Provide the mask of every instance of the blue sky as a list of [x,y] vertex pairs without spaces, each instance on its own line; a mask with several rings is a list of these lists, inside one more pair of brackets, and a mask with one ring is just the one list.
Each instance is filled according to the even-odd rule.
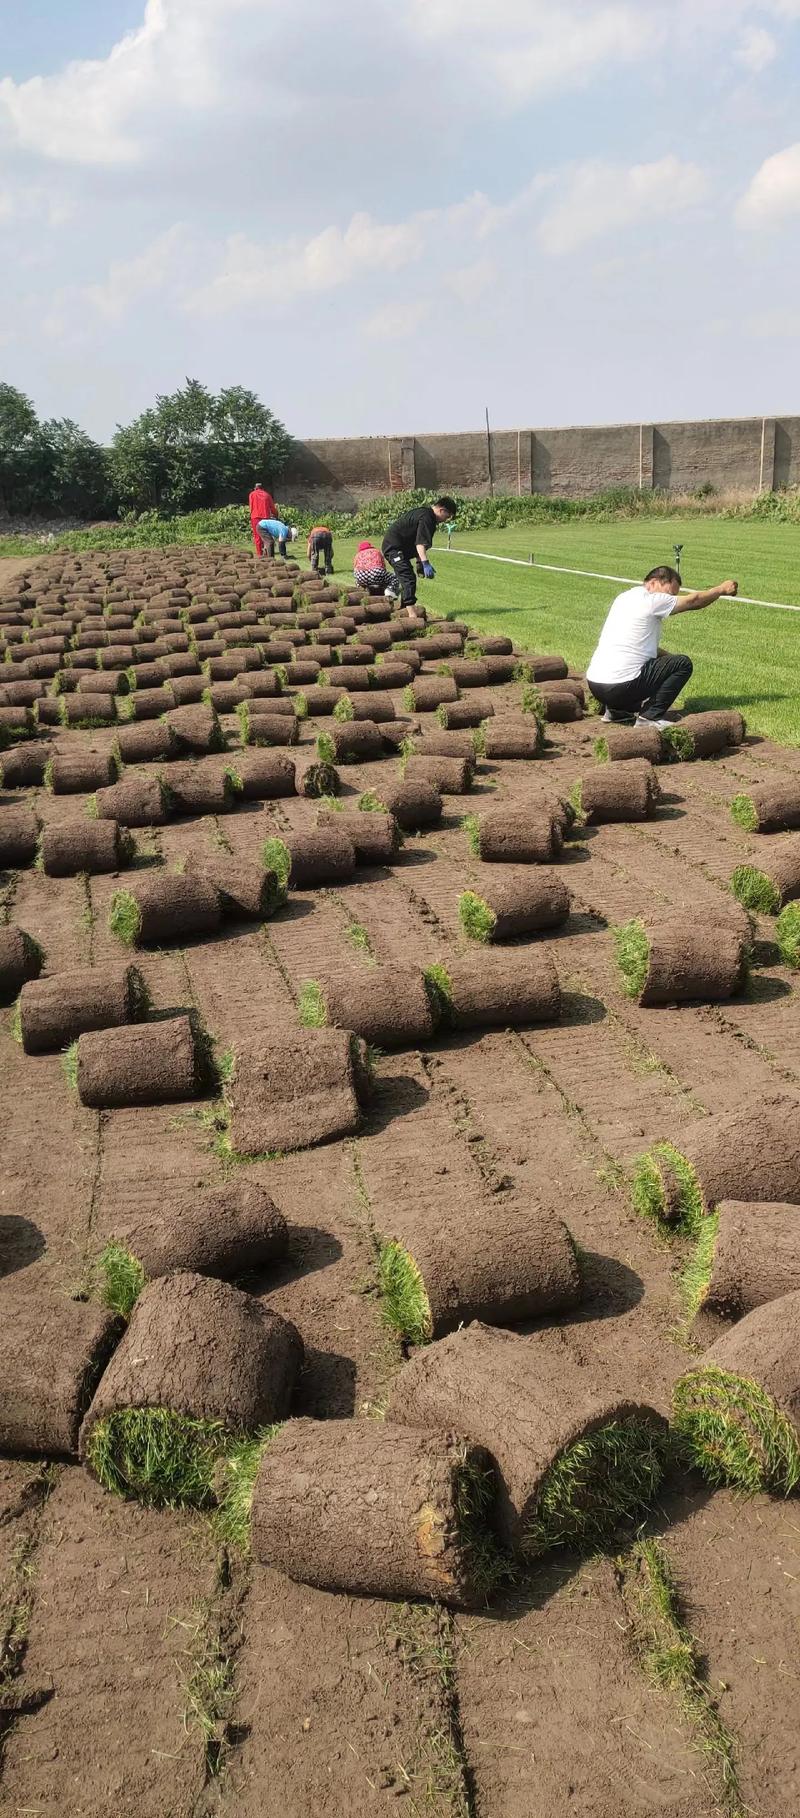
[[402,432],[477,426],[487,403],[494,426],[800,412],[800,118],[800,0],[492,0],[293,0],[71,0],[4,1],[0,49],[0,375],[30,393],[42,415],[71,415],[101,438],[186,378],[251,385],[298,436]]

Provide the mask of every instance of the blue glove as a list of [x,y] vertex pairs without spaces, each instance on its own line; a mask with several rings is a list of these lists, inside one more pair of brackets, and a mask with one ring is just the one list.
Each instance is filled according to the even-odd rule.
[[423,573],[428,580],[435,578],[435,570],[432,564],[427,560],[422,563]]

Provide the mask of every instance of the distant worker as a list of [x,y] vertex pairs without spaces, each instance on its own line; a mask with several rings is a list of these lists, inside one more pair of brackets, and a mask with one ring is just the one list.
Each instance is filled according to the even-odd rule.
[[260,520],[276,516],[274,500],[270,492],[266,490],[261,482],[256,482],[249,496],[249,505],[251,528],[256,555],[261,556],[263,552],[262,541],[258,528]]
[[660,565],[646,575],[643,584],[620,593],[612,603],[585,676],[591,693],[605,708],[603,720],[620,722],[635,716],[635,725],[663,728],[671,723],[663,717],[693,674],[693,663],[687,655],[658,654],[661,622],[672,614],[704,609],[722,597],[736,596],[739,582],[729,579],[706,591],[680,594],[681,577],[675,568]]
[[416,556],[419,572],[429,579],[435,578],[435,570],[427,557],[438,525],[455,518],[457,509],[455,501],[446,494],[430,504],[413,507],[389,525],[383,539],[382,550],[394,574],[394,579],[386,590],[388,597],[396,599],[400,597],[405,606],[416,603],[416,578],[411,562]]
[[257,527],[263,546],[263,552],[272,558],[276,546],[281,557],[286,560],[287,550],[287,542],[297,540],[298,533],[296,528],[290,528],[284,521],[272,516],[260,520]]
[[358,544],[353,566],[354,578],[357,584],[373,595],[384,595],[389,577],[385,561],[382,552],[367,539]]
[[312,570],[318,572],[320,557],[324,558],[325,570],[326,574],[333,574],[333,538],[330,529],[323,525],[318,525],[310,531],[307,544],[307,554]]

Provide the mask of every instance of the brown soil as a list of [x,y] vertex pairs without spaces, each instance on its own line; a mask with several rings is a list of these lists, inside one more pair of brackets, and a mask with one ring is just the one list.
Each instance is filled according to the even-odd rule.
[[[777,960],[771,918],[759,920],[751,982],[735,1001],[646,1010],[621,994],[609,926],[675,912],[697,923],[729,901],[729,876],[768,843],[735,825],[728,804],[739,793],[797,804],[798,754],[752,739],[715,757],[659,771],[667,794],[655,818],[613,825],[590,821],[582,839],[566,841],[560,867],[573,899],[567,925],[500,954],[464,946],[457,915],[459,893],[483,881],[459,823],[465,807],[429,792],[429,817],[388,870],[359,871],[341,888],[297,892],[266,926],[226,920],[215,934],[136,955],[158,1014],[196,1008],[219,1043],[255,1052],[297,1039],[296,993],[304,977],[346,978],[357,964],[347,931],[358,921],[381,968],[473,964],[550,953],[561,983],[561,1020],[438,1034],[434,1046],[377,1057],[378,1095],[346,1138],[233,1166],[218,1143],[210,1101],[92,1110],[70,1092],[57,1053],[26,1056],[2,1016],[0,1325],[23,1283],[44,1303],[85,1291],[87,1268],[109,1236],[165,1226],[170,1211],[244,1179],[262,1188],[289,1223],[289,1252],[247,1278],[260,1303],[295,1323],[306,1347],[292,1411],[319,1421],[374,1418],[406,1364],[379,1316],[374,1240],[396,1209],[457,1235],[473,1207],[487,1236],[506,1204],[565,1219],[580,1246],[585,1295],[579,1307],[548,1317],[660,1408],[694,1355],[680,1335],[676,1274],[687,1244],[664,1245],[631,1210],[622,1168],[648,1145],[733,1115],[731,1144],[753,1104],[800,1090],[799,978]],[[15,1611],[15,1647],[2,1653],[0,1810],[52,1818],[264,1818],[265,1803],[292,1818],[379,1818],[404,1807],[441,1818],[718,1818],[726,1810],[712,1756],[696,1748],[677,1696],[647,1674],[619,1584],[630,1535],[617,1537],[610,1560],[547,1559],[510,1594],[467,1616],[318,1590],[219,1548],[206,1519],[119,1501],[53,1452],[49,1471],[16,1456],[0,1461],[1,1635]],[[800,1804],[799,1695],[793,1665],[800,1608],[796,1499],[746,1501],[678,1479],[653,1516],[721,1718],[733,1734],[743,1806],[756,1818],[794,1818]],[[252,779],[236,812],[147,828],[139,837],[141,878],[170,869],[197,849],[258,865],[264,838],[311,832],[318,805],[296,793],[289,754],[239,751],[237,719],[226,717],[227,759]],[[119,969],[122,955],[106,924],[115,878],[48,878],[30,864],[0,876],[4,919],[42,944],[47,979],[78,968]],[[0,820],[17,804],[45,826],[60,824],[110,778],[115,727],[78,731],[59,726],[18,748],[36,767],[3,787]],[[196,552],[181,550],[112,561],[129,599],[180,636],[180,601],[243,593],[261,618],[273,577],[235,552],[204,552],[190,591],[185,585]],[[518,816],[549,809],[594,767],[595,720],[548,726],[544,756],[532,763],[480,762],[469,808]],[[47,619],[93,607],[94,636],[109,646],[95,557],[83,556]],[[366,788],[385,800],[397,779],[386,759],[342,768],[343,800],[350,811]],[[419,658],[401,650],[371,674],[397,711]],[[196,1699],[220,1661],[234,1691],[201,1729]],[[522,685],[495,675],[485,693],[500,720],[520,713]],[[42,753],[57,748],[69,803],[42,787]],[[175,676],[175,699],[200,702],[205,676]],[[301,722],[298,769],[310,763],[321,724]],[[566,663],[535,661],[539,679],[566,677]],[[180,586],[172,616],[149,602]],[[158,759],[123,786],[153,785]],[[735,1153],[726,1195],[743,1199]],[[58,557],[30,569],[43,586]],[[419,825],[405,785],[406,829]],[[58,1357],[48,1347],[49,1390]]]

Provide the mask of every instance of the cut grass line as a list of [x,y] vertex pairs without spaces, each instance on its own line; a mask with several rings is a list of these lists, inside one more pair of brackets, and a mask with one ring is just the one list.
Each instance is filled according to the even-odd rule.
[[128,1320],[146,1280],[144,1269],[138,1258],[119,1242],[111,1240],[97,1258],[94,1273],[103,1303],[123,1318]]
[[[459,1710],[456,1663],[456,1629],[452,1616],[440,1606],[402,1604],[395,1606],[383,1635],[384,1644],[392,1654],[397,1654],[412,1682],[425,1715],[421,1720],[415,1756],[401,1770],[410,1809],[419,1815],[447,1814],[447,1818],[474,1818],[475,1808]],[[415,1801],[413,1782],[418,1776],[423,1785],[423,1807]]]
[[750,1818],[749,1809],[743,1802],[738,1776],[736,1741],[722,1719],[708,1686],[698,1645],[686,1625],[681,1610],[679,1596],[664,1546],[653,1538],[638,1542],[617,1561],[618,1580],[630,1626],[631,1638],[646,1675],[654,1685],[676,1696],[682,1719],[690,1729],[693,1744],[704,1757],[708,1776],[727,1818]]
[[188,1639],[184,1659],[183,1687],[184,1705],[184,1730],[198,1732],[202,1744],[207,1777],[216,1779],[222,1771],[228,1738],[228,1722],[236,1694],[233,1662],[225,1652],[217,1627],[206,1603],[198,1602],[193,1605],[189,1620],[176,1624],[187,1631]]

